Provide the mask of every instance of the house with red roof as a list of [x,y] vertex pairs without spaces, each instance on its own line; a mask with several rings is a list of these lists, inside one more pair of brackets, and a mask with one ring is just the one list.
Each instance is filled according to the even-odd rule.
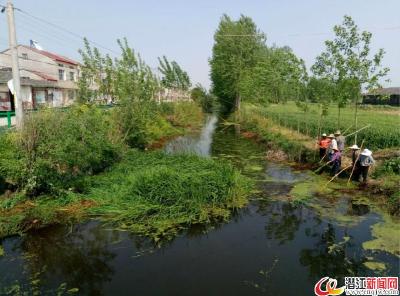
[[[79,76],[79,63],[71,59],[58,54],[28,46],[23,45],[19,45],[18,50],[21,84],[21,88],[23,105],[25,109],[31,109],[43,105],[58,107],[67,106],[75,100],[77,89],[77,80]],[[0,52],[0,111],[9,110],[14,110],[14,105],[12,83],[10,88],[10,80],[12,80],[11,65],[11,53],[10,48]]]

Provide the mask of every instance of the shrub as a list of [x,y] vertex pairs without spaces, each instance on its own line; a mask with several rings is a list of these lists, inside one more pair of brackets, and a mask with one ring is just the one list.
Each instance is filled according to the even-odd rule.
[[165,133],[168,133],[169,125],[166,120],[162,118],[157,108],[157,104],[153,101],[132,101],[125,101],[124,104],[114,110],[113,111],[113,118],[119,131],[122,136],[123,141],[132,148],[138,148],[143,149],[156,139],[160,137]]
[[389,159],[385,161],[384,161],[382,165],[380,165],[374,173],[374,176],[377,177],[384,175],[391,174],[400,175],[400,157],[396,157],[394,158]]
[[159,105],[159,110],[162,115],[167,115],[165,116],[172,115],[175,113],[175,104],[170,102],[161,102]]
[[203,122],[203,114],[201,108],[197,105],[192,102],[182,102],[178,103],[175,103],[174,109],[173,120],[173,124],[179,126],[184,126],[182,127],[201,125]]
[[30,114],[25,121],[23,129],[19,132],[11,132],[6,135],[3,147],[5,154],[1,153],[0,169],[11,181],[27,191],[27,195],[37,195],[44,192],[52,192],[73,187],[76,181],[84,175],[100,172],[117,160],[122,152],[122,146],[120,138],[115,132],[112,122],[107,114],[93,106],[82,105],[63,110],[47,109]]

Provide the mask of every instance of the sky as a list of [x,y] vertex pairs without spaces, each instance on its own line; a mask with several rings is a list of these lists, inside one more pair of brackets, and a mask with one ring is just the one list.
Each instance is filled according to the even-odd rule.
[[[78,49],[82,47],[82,39],[41,22],[31,16],[37,17],[62,27],[77,35],[84,36],[111,51],[100,48],[104,53],[110,53],[113,57],[118,50],[116,39],[126,37],[131,45],[151,67],[157,68],[157,57],[165,55],[171,60],[175,60],[190,74],[193,84],[200,83],[207,87],[210,85],[208,60],[212,55],[213,35],[224,12],[236,20],[241,14],[251,17],[262,31],[267,34],[267,45],[288,46],[300,57],[304,59],[308,68],[314,63],[316,56],[324,50],[324,41],[333,38],[332,28],[336,24],[340,24],[345,14],[352,16],[359,28],[373,32],[372,52],[376,52],[379,48],[384,48],[386,52],[383,64],[391,69],[388,77],[391,81],[384,86],[400,86],[400,0],[246,0],[170,0],[114,1],[90,0],[81,1],[71,0],[14,0],[15,7],[27,12],[32,16],[16,11],[17,40],[23,44],[29,44],[30,39],[36,40],[46,50],[54,52],[79,60]],[[5,14],[0,14],[0,48],[6,48],[8,40]],[[1,0],[0,4],[5,4],[6,0]]]

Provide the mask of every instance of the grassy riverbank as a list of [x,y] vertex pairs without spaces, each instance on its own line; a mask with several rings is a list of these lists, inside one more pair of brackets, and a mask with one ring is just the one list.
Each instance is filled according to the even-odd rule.
[[201,158],[196,156],[173,156],[158,152],[145,152],[130,150],[120,162],[101,174],[85,178],[82,182],[83,193],[66,192],[59,197],[43,196],[33,199],[26,199],[21,194],[17,194],[10,198],[2,200],[0,204],[0,237],[14,234],[56,223],[64,223],[84,221],[91,217],[96,217],[115,227],[150,236],[156,239],[174,234],[182,227],[189,224],[209,222],[214,219],[227,219],[230,215],[231,209],[243,206],[250,188],[248,181],[229,165],[214,160]]
[[173,156],[158,152],[148,152],[133,147],[152,147],[168,138],[198,129],[203,124],[203,116],[199,107],[192,103],[182,103],[148,107],[143,113],[133,114],[132,120],[136,120],[135,130],[120,126],[119,109],[102,111],[93,106],[76,106],[66,111],[44,110],[30,118],[21,132],[13,131],[5,135],[0,159],[3,193],[0,197],[0,238],[57,223],[72,223],[84,221],[92,217],[103,220],[115,227],[158,238],[173,235],[182,227],[189,224],[209,222],[214,219],[228,219],[232,209],[244,205],[249,191],[248,181],[229,165],[210,159],[205,159],[195,156]]
[[[248,104],[244,104],[239,115],[237,113],[234,120],[240,123],[241,129],[245,136],[254,137],[258,140],[266,143],[268,149],[267,156],[270,160],[285,161],[293,161],[299,163],[308,168],[315,169],[321,166],[318,158],[316,142],[316,138],[307,135],[290,126],[280,125],[274,116],[270,117],[271,112],[269,107],[264,107]],[[375,167],[370,172],[371,177],[367,187],[356,188],[364,191],[372,197],[376,195],[385,197],[385,203],[388,204],[389,212],[393,214],[400,214],[399,203],[400,203],[398,191],[400,181],[398,147],[393,147],[374,151],[374,157],[377,162]],[[349,151],[344,154],[342,164],[343,168],[351,164],[350,155]],[[342,184],[338,189],[342,188],[348,188],[347,182],[341,182],[345,180],[336,180],[335,183]],[[285,116],[290,118],[294,109],[288,106]],[[396,133],[395,129],[389,127],[385,127],[388,133],[391,130]],[[305,182],[298,191],[302,191],[307,186]],[[343,172],[343,175],[348,177],[349,172]],[[378,133],[379,131],[372,130],[371,133]],[[279,108],[273,105],[272,109]],[[378,112],[378,116],[383,115]],[[327,181],[321,181],[325,184]],[[316,187],[313,184],[309,186]],[[280,107],[282,111],[284,107]]]

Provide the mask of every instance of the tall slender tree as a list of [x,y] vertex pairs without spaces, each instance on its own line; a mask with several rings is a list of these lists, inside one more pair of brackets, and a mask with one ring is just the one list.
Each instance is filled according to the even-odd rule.
[[325,41],[326,50],[318,56],[315,63],[312,67],[313,73],[319,78],[327,79],[335,85],[334,97],[339,109],[338,116],[338,127],[340,127],[340,110],[347,102],[351,101],[354,105],[354,125],[357,130],[357,113],[358,107],[361,97],[362,91],[368,90],[379,87],[381,78],[385,77],[389,70],[381,66],[384,50],[380,48],[376,54],[371,55],[370,45],[372,34],[366,31],[361,32],[353,20],[350,16],[344,16],[343,24],[334,26],[335,39]]
[[232,20],[229,16],[223,14],[218,28],[214,36],[214,44],[212,54],[210,61],[212,86],[213,92],[218,98],[223,109],[223,111],[227,113],[240,108],[241,95],[240,90],[240,84],[246,72],[255,66],[258,59],[259,53],[265,46],[266,37],[257,27],[251,18],[242,15],[237,21]]

